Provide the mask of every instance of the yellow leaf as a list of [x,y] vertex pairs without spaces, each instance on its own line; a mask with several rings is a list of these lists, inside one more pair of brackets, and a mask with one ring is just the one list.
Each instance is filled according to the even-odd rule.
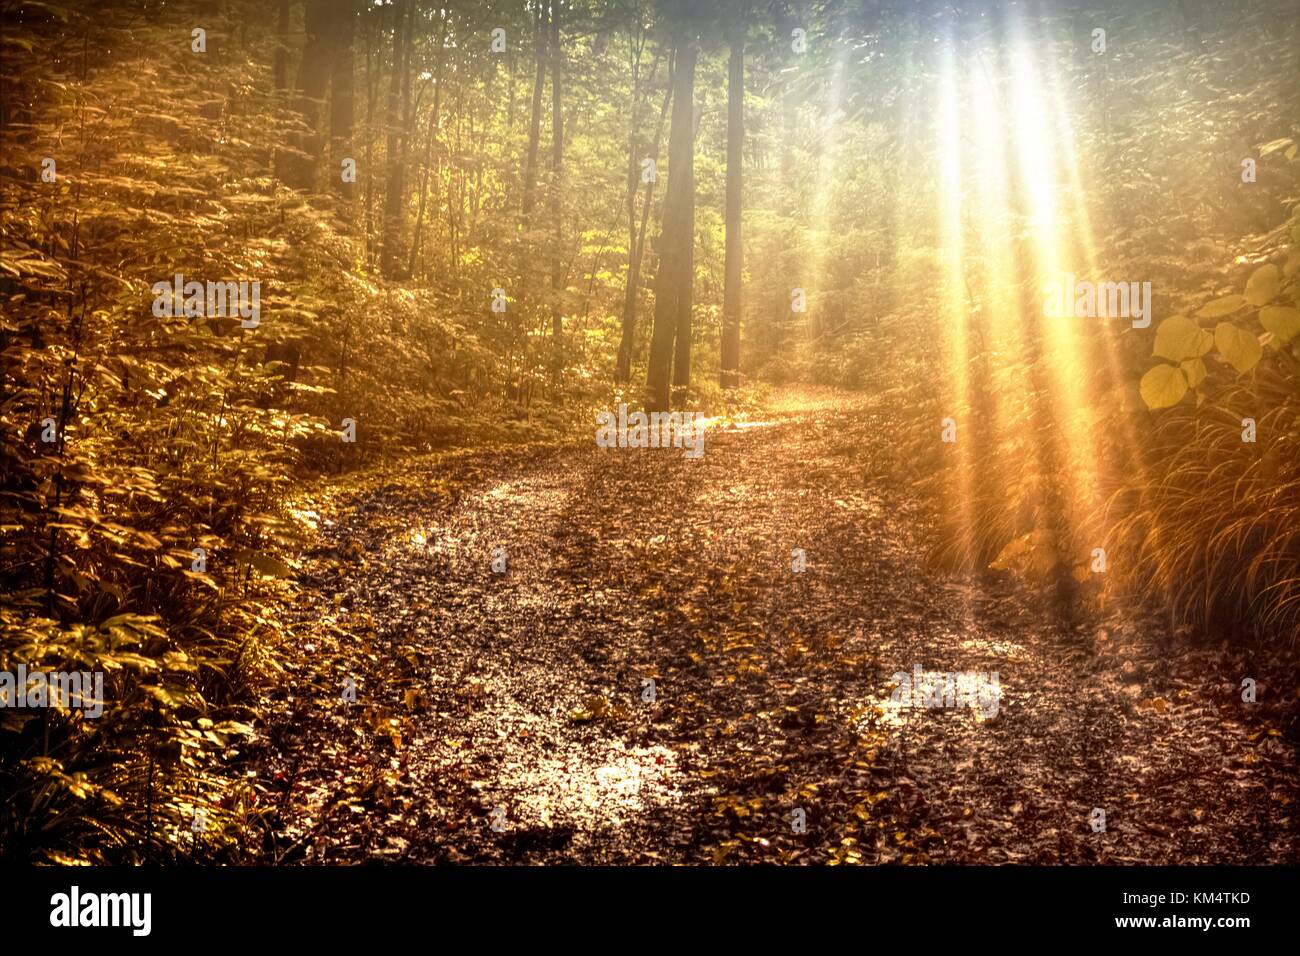
[[1262,356],[1262,348],[1257,337],[1252,333],[1225,321],[1217,326],[1215,332],[1215,343],[1221,355],[1240,373],[1244,374],[1254,367]]
[[1188,389],[1187,379],[1182,370],[1176,367],[1162,364],[1151,369],[1142,378],[1139,389],[1141,396],[1148,407],[1154,410],[1173,406],[1182,400]]
[[1181,315],[1174,315],[1161,322],[1157,329],[1153,354],[1157,356],[1177,362],[1204,354],[1210,345],[1199,326],[1193,320]]
[[1262,306],[1271,301],[1277,294],[1280,288],[1280,273],[1278,267],[1272,264],[1265,264],[1254,271],[1248,280],[1245,291],[1245,298],[1248,303],[1255,306]]
[[1270,332],[1282,342],[1288,341],[1300,332],[1300,309],[1283,306],[1265,306],[1260,313],[1260,320],[1264,328]]
[[1187,378],[1188,385],[1193,388],[1197,387],[1205,378],[1207,374],[1207,369],[1203,360],[1199,358],[1191,358],[1179,364]]
[[1200,317],[1212,318],[1224,316],[1236,311],[1246,304],[1246,297],[1233,294],[1214,300],[1203,307],[1196,313]]

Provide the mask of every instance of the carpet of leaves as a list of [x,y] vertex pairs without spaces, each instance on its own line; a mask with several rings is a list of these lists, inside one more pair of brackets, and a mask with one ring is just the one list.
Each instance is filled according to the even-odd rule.
[[[1294,671],[1239,650],[1162,645],[1151,622],[1131,613],[1067,629],[1039,609],[1032,595],[1008,577],[961,581],[929,570],[918,537],[928,505],[884,477],[889,423],[868,401],[803,396],[754,421],[722,421],[709,431],[703,458],[685,459],[680,449],[600,449],[589,443],[467,452],[412,464],[404,471],[322,485],[298,504],[318,543],[302,560],[293,652],[256,763],[279,807],[275,854],[281,862],[532,863],[1252,863],[1297,861]],[[999,672],[1002,695],[998,712],[890,708],[891,675],[915,666],[942,671]],[[1240,701],[1241,677],[1259,680],[1259,705]],[[806,549],[807,571],[791,571],[794,548]],[[1093,832],[1090,812],[1106,809],[1106,832]],[[491,568],[498,547],[508,562],[504,574]],[[356,702],[342,699],[347,680],[356,683]]]

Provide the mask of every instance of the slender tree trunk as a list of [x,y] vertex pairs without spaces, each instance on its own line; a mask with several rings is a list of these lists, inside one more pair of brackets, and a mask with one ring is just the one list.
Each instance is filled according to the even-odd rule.
[[781,145],[779,161],[782,181],[784,185],[782,210],[787,216],[794,213],[793,168],[794,158],[792,143],[795,133],[796,113],[792,85],[794,76],[793,67],[795,58],[791,48],[791,32],[796,23],[787,0],[781,0],[776,9],[778,35],[777,45],[782,54],[783,63],[787,77],[781,86],[780,94],[781,108]]
[[278,9],[277,34],[277,43],[274,61],[274,76],[275,88],[277,92],[286,92],[288,87],[288,40],[290,17],[290,0],[279,0]]
[[507,105],[507,134],[513,133],[514,122],[516,110],[516,71],[517,59],[513,47],[508,54],[507,67],[508,96]]
[[721,341],[721,386],[734,387],[739,384],[739,360],[743,273],[741,231],[742,205],[742,171],[744,128],[743,119],[743,82],[744,22],[735,25],[731,42],[728,87],[728,129],[726,179],[724,296],[723,323]]
[[[620,341],[616,365],[616,381],[626,383],[630,377],[632,350],[635,337],[638,295],[645,242],[657,176],[649,180],[646,185],[638,232],[634,219],[630,220],[629,263]],[[649,159],[657,164],[664,126],[672,98],[673,76],[671,69]],[[629,216],[635,216],[633,207],[640,157],[635,155],[635,144],[633,142],[631,195],[629,201]]]
[[303,116],[309,132],[291,134],[289,140],[297,151],[306,155],[286,155],[278,174],[292,187],[307,190],[314,188],[315,171],[322,147],[321,122],[324,100],[328,89],[335,44],[333,35],[337,19],[330,0],[308,0],[306,7],[306,41],[299,70],[294,108]]
[[524,172],[522,207],[525,230],[535,202],[535,187],[537,176],[543,93],[545,81],[547,42],[547,37],[544,8],[539,4],[536,16],[536,61],[527,156]]
[[429,117],[425,156],[419,195],[419,203],[408,269],[411,274],[415,273],[417,258],[422,242],[422,231],[426,205],[426,197],[431,179],[435,189],[437,181],[433,169],[433,162],[437,131],[440,120],[440,111],[443,82],[445,55],[444,47],[448,33],[448,26],[450,18],[450,9],[444,7],[436,55],[434,100],[431,113]]
[[682,387],[689,385],[692,294],[694,265],[693,250],[694,203],[693,148],[694,107],[693,90],[697,45],[683,25],[676,46],[668,177],[664,208],[660,265],[656,283],[654,323],[647,377],[649,399],[652,410],[666,410],[670,404],[670,385]]
[[332,146],[330,153],[330,176],[335,188],[345,199],[352,200],[355,195],[355,183],[342,181],[342,158],[355,158],[352,152],[354,121],[354,75],[353,56],[356,10],[353,0],[345,0],[338,11],[338,38],[331,82],[331,108],[330,131]]
[[366,12],[366,81],[367,93],[365,149],[365,258],[367,269],[374,269],[374,184],[377,177],[373,174],[372,149],[375,128],[374,119],[375,102],[377,97],[378,76],[373,67],[374,47],[374,25],[377,19],[382,36],[382,14],[376,14],[372,8]]
[[552,75],[552,143],[550,201],[550,211],[554,232],[554,246],[551,265],[552,319],[553,378],[558,378],[561,363],[562,311],[559,295],[563,282],[562,248],[563,230],[561,191],[562,184],[564,131],[562,111],[562,79],[563,53],[560,42],[560,20],[562,13],[562,0],[551,0],[550,48]]
[[[519,271],[520,285],[518,300],[521,308],[526,308],[530,276],[531,250],[527,248],[528,234],[531,230],[536,196],[543,97],[547,60],[548,37],[545,4],[538,3],[535,26],[535,72],[532,96],[528,144],[523,177],[521,225],[524,235],[524,247],[520,249]],[[522,376],[528,365],[526,342],[522,339],[519,312],[515,311],[511,321],[512,333],[511,366],[515,353],[519,356],[521,378],[519,390],[513,397],[518,398],[522,391]],[[513,379],[513,366],[509,372]]]
[[[460,240],[462,235],[463,187],[463,169],[454,160],[449,164],[447,188],[448,198],[447,202],[450,220],[449,271],[454,277],[459,270]],[[454,129],[454,142],[451,149],[451,156],[456,157],[463,156],[463,145],[464,89],[463,85],[458,85],[453,116],[456,117]]]
[[381,272],[388,278],[394,277],[400,260],[405,177],[402,150],[402,116],[401,107],[405,76],[407,72],[406,53],[409,47],[410,24],[408,14],[409,0],[394,0],[394,28],[392,73],[390,79],[386,115],[387,136],[386,141],[387,171],[384,210],[384,232],[381,250]]

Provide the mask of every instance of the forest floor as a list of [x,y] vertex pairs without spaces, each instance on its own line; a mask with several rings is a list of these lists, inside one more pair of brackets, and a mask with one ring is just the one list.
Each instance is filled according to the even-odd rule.
[[[273,696],[271,729],[254,763],[277,803],[281,862],[680,862],[1261,863],[1299,860],[1295,815],[1300,786],[1294,742],[1264,701],[1292,695],[1240,653],[1218,648],[1161,649],[1149,622],[1118,616],[1067,629],[1039,610],[1030,592],[1008,578],[966,582],[929,569],[919,535],[926,505],[879,468],[890,432],[884,411],[867,399],[805,392],[780,395],[763,419],[709,430],[701,459],[684,459],[681,449],[601,449],[588,443],[460,453],[411,465],[406,472],[325,484],[298,506],[318,538],[301,563],[289,667]],[[891,703],[892,674],[925,671],[997,673],[1001,695],[995,708],[903,708]],[[1241,677],[1257,676],[1261,705],[1241,703]],[[792,549],[806,549],[807,571],[792,571]],[[507,571],[492,571],[493,548],[505,548]],[[1094,807],[1105,810],[1105,832],[1093,831]],[[356,703],[342,700],[346,680],[355,681]]]

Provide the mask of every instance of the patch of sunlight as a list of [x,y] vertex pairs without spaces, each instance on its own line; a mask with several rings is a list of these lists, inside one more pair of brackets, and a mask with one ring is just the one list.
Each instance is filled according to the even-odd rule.
[[833,498],[834,505],[839,508],[852,511],[862,511],[874,516],[883,515],[884,511],[879,501],[865,499],[856,495],[850,495],[845,498]]
[[697,428],[714,429],[720,428],[725,431],[740,430],[747,430],[756,428],[773,427],[780,423],[773,421],[750,421],[742,417],[732,417],[724,415],[709,417],[700,417],[695,420]]
[[882,731],[895,731],[907,726],[916,710],[903,702],[887,699],[871,704],[861,710],[854,725],[858,733],[868,733]]
[[484,498],[499,499],[509,499],[519,497],[518,493],[515,488],[516,482],[510,481],[505,481],[497,484],[484,494]]
[[318,529],[320,521],[320,514],[314,510],[308,509],[300,509],[289,507],[289,513],[291,518],[313,531]]
[[1026,650],[1022,644],[1012,641],[1003,641],[981,636],[971,636],[961,640],[959,647],[964,651],[969,651],[975,656],[993,657],[1002,658],[1008,660],[1024,660],[1028,656]]
[[382,553],[387,560],[403,554],[415,554],[431,560],[454,560],[461,557],[465,549],[465,542],[461,541],[451,530],[432,525],[410,529],[406,533],[396,534],[385,540],[382,546]]
[[625,747],[617,740],[603,753],[594,754],[585,750],[550,759],[537,759],[534,753],[527,762],[512,762],[503,766],[499,784],[512,793],[516,808],[513,812],[521,821],[549,826],[599,821],[599,827],[583,826],[578,829],[597,829],[620,825],[654,807],[672,804],[681,797],[674,781],[677,773],[677,752],[664,747]]
[[903,701],[885,699],[871,704],[858,711],[852,723],[855,732],[863,735],[899,733],[910,727],[915,728],[920,722],[928,720],[956,720],[970,723],[977,726],[994,719],[997,714],[985,713],[977,707],[964,706],[935,708],[922,707]]

